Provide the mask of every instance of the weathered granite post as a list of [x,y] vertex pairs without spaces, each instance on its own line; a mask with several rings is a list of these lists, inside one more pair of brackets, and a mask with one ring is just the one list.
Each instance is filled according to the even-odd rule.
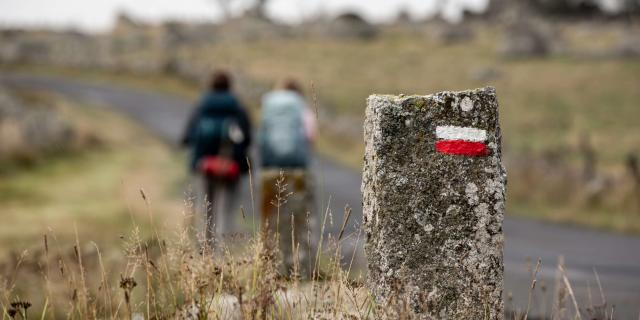
[[498,105],[494,87],[468,91],[439,93],[427,96],[401,96],[375,95],[369,96],[365,124],[365,160],[362,189],[364,196],[364,222],[367,238],[366,249],[369,271],[369,284],[378,302],[383,304],[395,295],[409,300],[412,312],[422,319],[502,319],[504,305],[502,299],[503,277],[503,237],[502,226],[504,211],[506,174],[501,162],[501,136],[498,118]]

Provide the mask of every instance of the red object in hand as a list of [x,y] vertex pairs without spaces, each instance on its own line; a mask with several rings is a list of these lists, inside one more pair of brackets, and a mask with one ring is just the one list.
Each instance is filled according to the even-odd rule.
[[199,168],[202,173],[207,176],[227,180],[236,180],[239,176],[239,168],[238,164],[234,161],[224,158],[217,156],[208,156],[200,160],[199,164]]
[[474,157],[480,157],[488,155],[488,151],[487,147],[484,143],[478,142],[474,142],[459,140],[445,140],[441,141],[437,141],[435,145],[437,152],[447,154],[456,155],[460,155]]

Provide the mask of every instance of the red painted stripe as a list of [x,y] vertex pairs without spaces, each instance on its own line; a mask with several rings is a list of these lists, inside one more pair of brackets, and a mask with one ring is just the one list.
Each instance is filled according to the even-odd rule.
[[488,155],[488,151],[487,147],[484,143],[478,142],[472,142],[460,140],[444,140],[440,141],[437,141],[435,145],[437,152],[446,154],[457,155],[461,155],[475,157],[480,157]]

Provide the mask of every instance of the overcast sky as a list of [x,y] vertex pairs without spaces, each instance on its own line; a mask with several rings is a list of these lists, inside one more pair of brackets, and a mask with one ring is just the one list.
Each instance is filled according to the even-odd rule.
[[[153,22],[167,19],[190,20],[220,20],[222,13],[215,0],[0,0],[0,26],[42,26],[64,28],[74,27],[90,31],[102,31],[108,29],[113,23],[114,14],[121,10],[127,12],[136,18]],[[382,22],[392,20],[400,10],[406,9],[414,19],[434,14],[438,0],[271,0],[268,9],[269,16],[283,21],[295,23],[303,17],[312,15],[319,12],[334,14],[348,10],[361,12],[369,20]],[[482,10],[489,0],[447,0],[443,11],[448,18],[454,20],[459,19],[460,8],[466,7],[472,10]],[[235,4],[234,12],[239,12],[253,0],[230,0]]]

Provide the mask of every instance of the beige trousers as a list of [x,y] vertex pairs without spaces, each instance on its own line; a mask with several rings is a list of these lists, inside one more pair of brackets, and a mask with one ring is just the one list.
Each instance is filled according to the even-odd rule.
[[314,195],[311,175],[308,171],[300,169],[281,170],[277,169],[263,169],[260,178],[260,186],[262,191],[261,202],[261,221],[264,234],[273,245],[277,244],[282,258],[283,272],[290,273],[296,268],[300,276],[308,278],[313,268],[314,244],[314,231],[316,223],[314,205]]

